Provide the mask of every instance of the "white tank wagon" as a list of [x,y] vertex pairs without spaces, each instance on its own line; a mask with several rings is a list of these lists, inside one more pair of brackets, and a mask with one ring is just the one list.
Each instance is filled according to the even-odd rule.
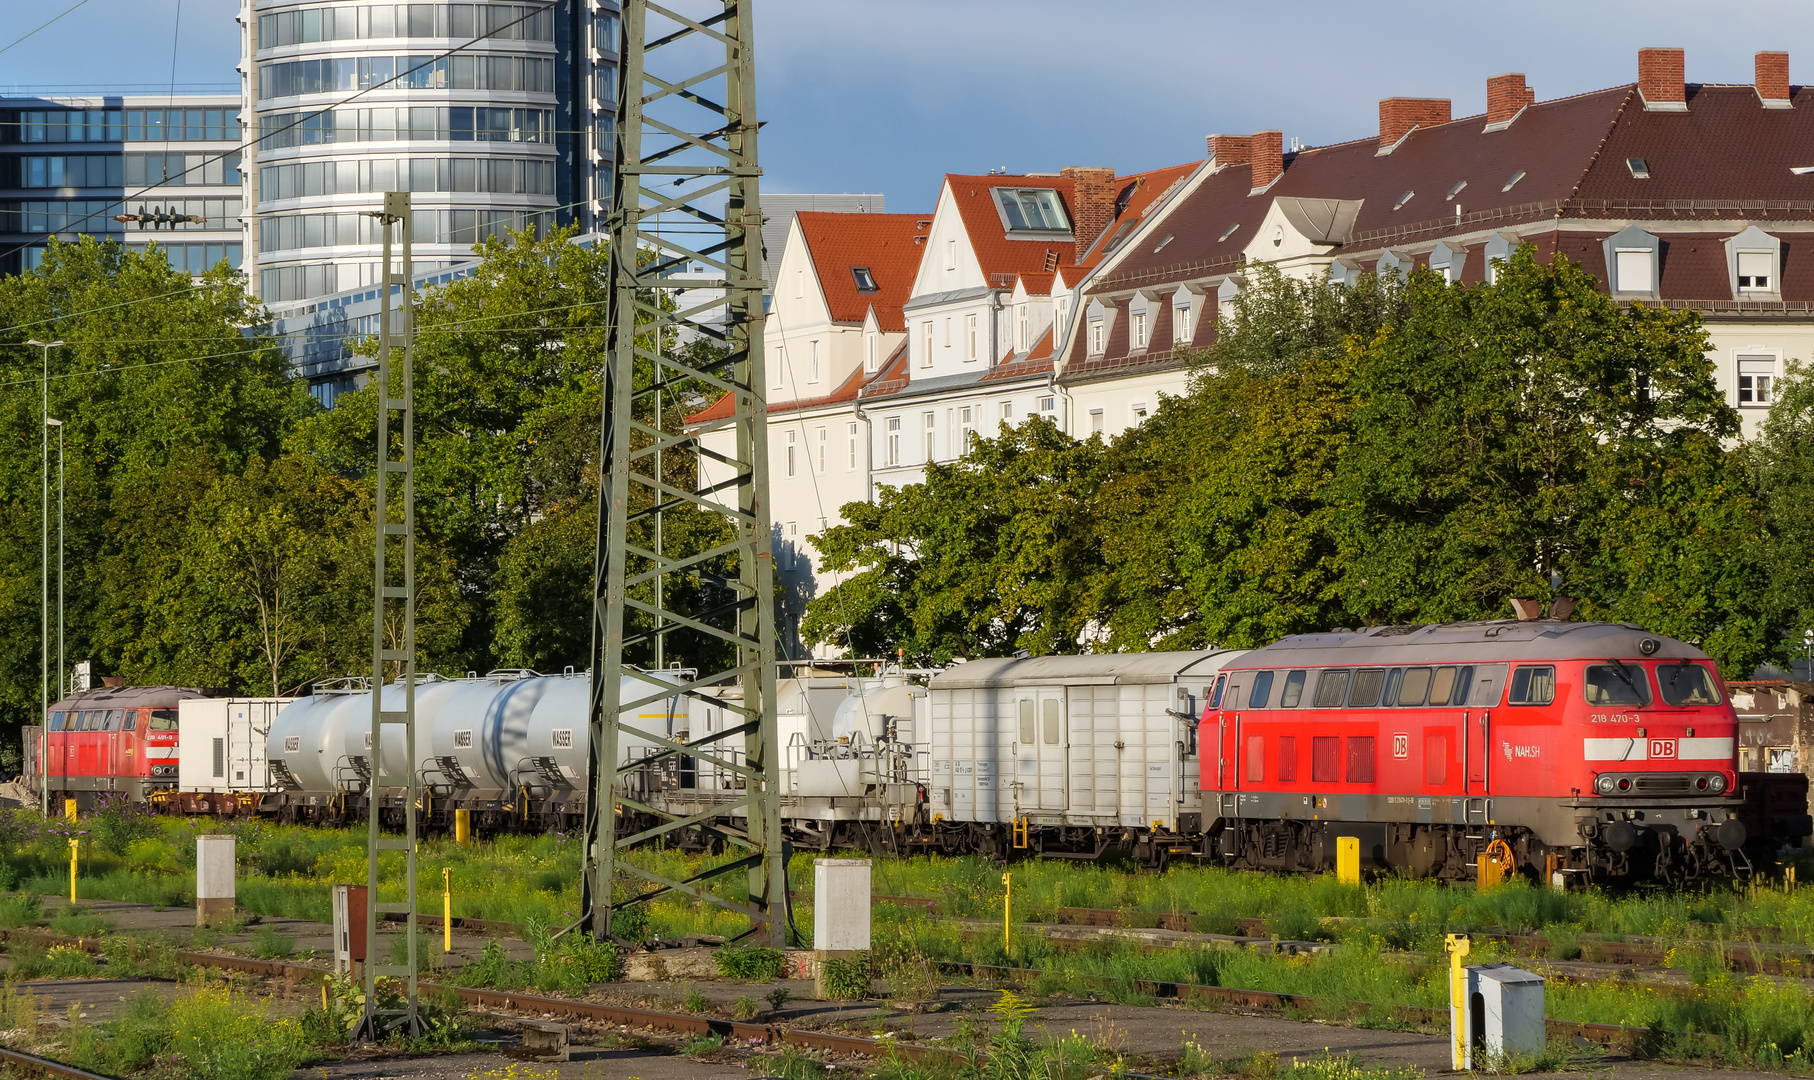
[[1214,696],[1220,669],[1244,653],[1235,649],[1179,652],[1096,654],[976,660],[954,666],[931,678],[929,721],[917,737],[931,768],[919,777],[926,787],[932,824],[921,842],[943,850],[998,852],[1017,849],[1052,857],[1095,859],[1117,846],[1153,865],[1163,865],[1173,853],[1187,853],[1203,822],[1197,738],[1200,715]]

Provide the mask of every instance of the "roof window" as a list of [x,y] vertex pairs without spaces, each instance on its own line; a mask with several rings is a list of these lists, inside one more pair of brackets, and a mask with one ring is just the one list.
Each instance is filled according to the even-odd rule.
[[1445,197],[1445,201],[1452,200],[1466,187],[1468,182],[1465,179],[1458,182],[1450,189]]
[[1224,241],[1237,231],[1239,224],[1238,222],[1229,225],[1218,237],[1218,242]]
[[1167,234],[1155,247],[1152,251],[1156,254],[1166,246],[1174,239],[1173,234]]
[[1121,223],[1109,237],[1102,249],[1105,254],[1116,250],[1128,237],[1138,223],[1132,219]]
[[1502,188],[1502,192],[1511,190],[1527,174],[1522,169],[1513,173],[1507,180]]
[[851,270],[858,293],[874,293],[879,291],[877,284],[869,266],[853,266]]
[[1415,191],[1407,191],[1394,203],[1393,210],[1395,211],[1401,208],[1414,198]]
[[1626,163],[1633,178],[1642,179],[1650,178],[1650,172],[1649,167],[1645,159],[1640,157],[1632,157],[1627,159]]
[[1058,193],[1050,188],[1020,188],[998,187],[993,192],[1000,214],[1010,236],[1045,237],[1056,234],[1069,237],[1071,227]]

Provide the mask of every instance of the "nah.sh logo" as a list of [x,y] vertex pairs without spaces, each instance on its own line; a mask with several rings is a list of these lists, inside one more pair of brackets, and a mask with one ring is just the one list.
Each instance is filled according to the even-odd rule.
[[1535,745],[1523,745],[1515,746],[1507,742],[1502,741],[1502,749],[1505,757],[1508,761],[1518,758],[1535,758],[1540,757],[1542,747]]

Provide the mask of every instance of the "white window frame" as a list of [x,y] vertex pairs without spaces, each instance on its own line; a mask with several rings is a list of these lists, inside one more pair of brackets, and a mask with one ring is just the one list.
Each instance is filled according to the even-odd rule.
[[1030,332],[1028,304],[1023,302],[1017,306],[1016,345],[1016,351],[1023,351],[1030,348],[1029,336]]
[[1089,321],[1088,350],[1089,355],[1096,356],[1103,355],[1105,347],[1105,319],[1097,318]]
[[956,271],[958,263],[957,248],[957,243],[956,239],[951,239],[947,241],[947,250],[946,271]]
[[971,438],[975,432],[978,407],[966,405],[959,407],[959,444],[956,450],[956,455],[961,456],[969,451],[971,443]]
[[1174,311],[1174,341],[1181,343],[1189,343],[1192,339],[1191,315],[1192,309],[1190,304],[1176,305]]
[[966,351],[965,358],[966,362],[971,362],[976,360],[978,356],[978,316],[973,313],[967,315],[965,332],[966,338]]
[[877,370],[879,362],[879,335],[873,331],[865,333],[865,372],[873,374]]
[[847,425],[848,456],[847,471],[855,471],[858,463],[858,424],[850,421]]
[[[1782,376],[1782,354],[1780,350],[1764,348],[1734,349],[1734,381],[1733,404],[1740,409],[1770,409],[1776,402]],[[1769,372],[1761,372],[1754,369],[1767,362],[1770,368]],[[1748,363],[1755,368],[1748,373],[1745,369]]]
[[822,474],[826,471],[827,459],[828,429],[821,425],[817,430],[817,471]]
[[1039,411],[1043,414],[1056,415],[1056,395],[1042,396],[1039,400]]
[[810,341],[810,351],[809,384],[817,384],[820,380],[820,342],[816,339]]
[[787,476],[792,477],[796,475],[797,432],[790,428],[787,432],[787,438],[785,454],[785,467]]
[[1131,402],[1129,408],[1130,426],[1139,426],[1145,422],[1149,415],[1147,404],[1143,401]]
[[[1650,247],[1636,248],[1614,248],[1614,295],[1652,295],[1656,271],[1656,251]],[[1644,260],[1644,271],[1642,278],[1641,287],[1633,288],[1628,286],[1626,268],[1627,260],[1624,256],[1642,256]]]
[[922,351],[920,368],[930,368],[933,364],[934,328],[933,321],[926,320],[921,322],[922,332]]
[[1003,420],[1012,421],[1013,417],[1013,403],[1011,399],[1003,400],[1000,404],[1000,415]]
[[886,418],[885,465],[890,466],[899,466],[901,459],[900,452],[901,426],[901,419],[898,415]]
[[1100,408],[1090,410],[1091,428],[1091,434],[1103,434],[1105,430],[1105,410]]
[[1146,311],[1131,313],[1130,324],[1131,349],[1144,349],[1146,345]]
[[773,366],[774,373],[772,377],[773,389],[778,390],[784,389],[785,385],[786,360],[785,345],[777,345],[775,349],[775,362]]
[[[1752,293],[1773,294],[1779,290],[1776,282],[1778,271],[1776,265],[1779,260],[1776,251],[1748,250],[1740,250],[1735,253],[1738,272],[1736,276],[1738,292],[1743,293]],[[1769,272],[1763,276],[1763,285],[1748,282],[1747,278],[1758,276],[1744,274],[1745,263],[1747,258],[1767,260],[1770,266]]]
[[924,412],[923,417],[924,460],[928,463],[936,461],[936,412]]

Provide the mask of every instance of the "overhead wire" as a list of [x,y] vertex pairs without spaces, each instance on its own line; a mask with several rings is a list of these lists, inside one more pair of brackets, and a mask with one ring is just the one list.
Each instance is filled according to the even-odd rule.
[[20,44],[71,13],[85,4],[90,0],[76,0],[76,2],[60,13],[4,46],[0,48],[1,54]]

